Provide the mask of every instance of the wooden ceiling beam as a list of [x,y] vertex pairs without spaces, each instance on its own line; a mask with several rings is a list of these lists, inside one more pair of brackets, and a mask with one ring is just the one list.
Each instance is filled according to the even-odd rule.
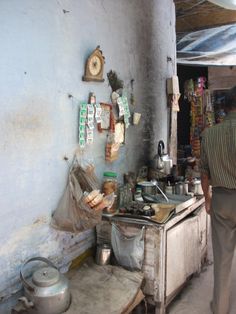
[[225,9],[213,4],[208,1],[198,0],[175,0],[176,10],[176,30],[177,34],[180,33],[186,33],[203,29],[209,28],[236,23],[236,11],[230,10]]

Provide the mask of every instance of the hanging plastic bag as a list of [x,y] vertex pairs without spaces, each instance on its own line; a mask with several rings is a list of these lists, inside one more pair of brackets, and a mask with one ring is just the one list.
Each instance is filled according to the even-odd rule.
[[[94,173],[94,169],[90,167],[82,168],[77,162],[73,162],[73,165],[70,171],[66,188],[53,215],[52,214],[51,226],[60,230],[72,232],[80,232],[92,228],[101,221],[102,212],[102,208],[111,206],[112,200],[104,198],[102,194],[99,193],[99,183]],[[93,195],[93,198],[88,198]]]
[[112,227],[111,238],[112,248],[116,259],[119,265],[130,270],[141,270],[142,268],[144,256],[144,233],[145,227],[142,227],[135,235],[129,236],[125,235],[118,226],[117,227],[113,222]]

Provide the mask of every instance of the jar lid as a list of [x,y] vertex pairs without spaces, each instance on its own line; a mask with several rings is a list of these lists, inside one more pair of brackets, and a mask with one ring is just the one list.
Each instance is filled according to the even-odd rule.
[[115,172],[104,172],[103,176],[106,177],[111,177],[116,178],[117,177],[117,173]]

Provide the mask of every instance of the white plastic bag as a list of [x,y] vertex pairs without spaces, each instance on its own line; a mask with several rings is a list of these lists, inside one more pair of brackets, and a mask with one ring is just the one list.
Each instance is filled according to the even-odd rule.
[[143,226],[136,234],[131,236],[127,236],[121,231],[119,227],[112,223],[111,241],[114,254],[118,264],[130,270],[141,270],[143,262],[144,256],[144,233],[145,227]]

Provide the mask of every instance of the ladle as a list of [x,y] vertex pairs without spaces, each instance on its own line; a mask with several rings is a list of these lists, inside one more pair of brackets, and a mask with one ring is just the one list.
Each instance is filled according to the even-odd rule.
[[154,179],[150,181],[152,182],[151,183],[155,186],[156,186],[159,191],[165,199],[167,203],[168,201],[169,203],[169,199],[168,198],[162,190],[158,185],[158,182]]

